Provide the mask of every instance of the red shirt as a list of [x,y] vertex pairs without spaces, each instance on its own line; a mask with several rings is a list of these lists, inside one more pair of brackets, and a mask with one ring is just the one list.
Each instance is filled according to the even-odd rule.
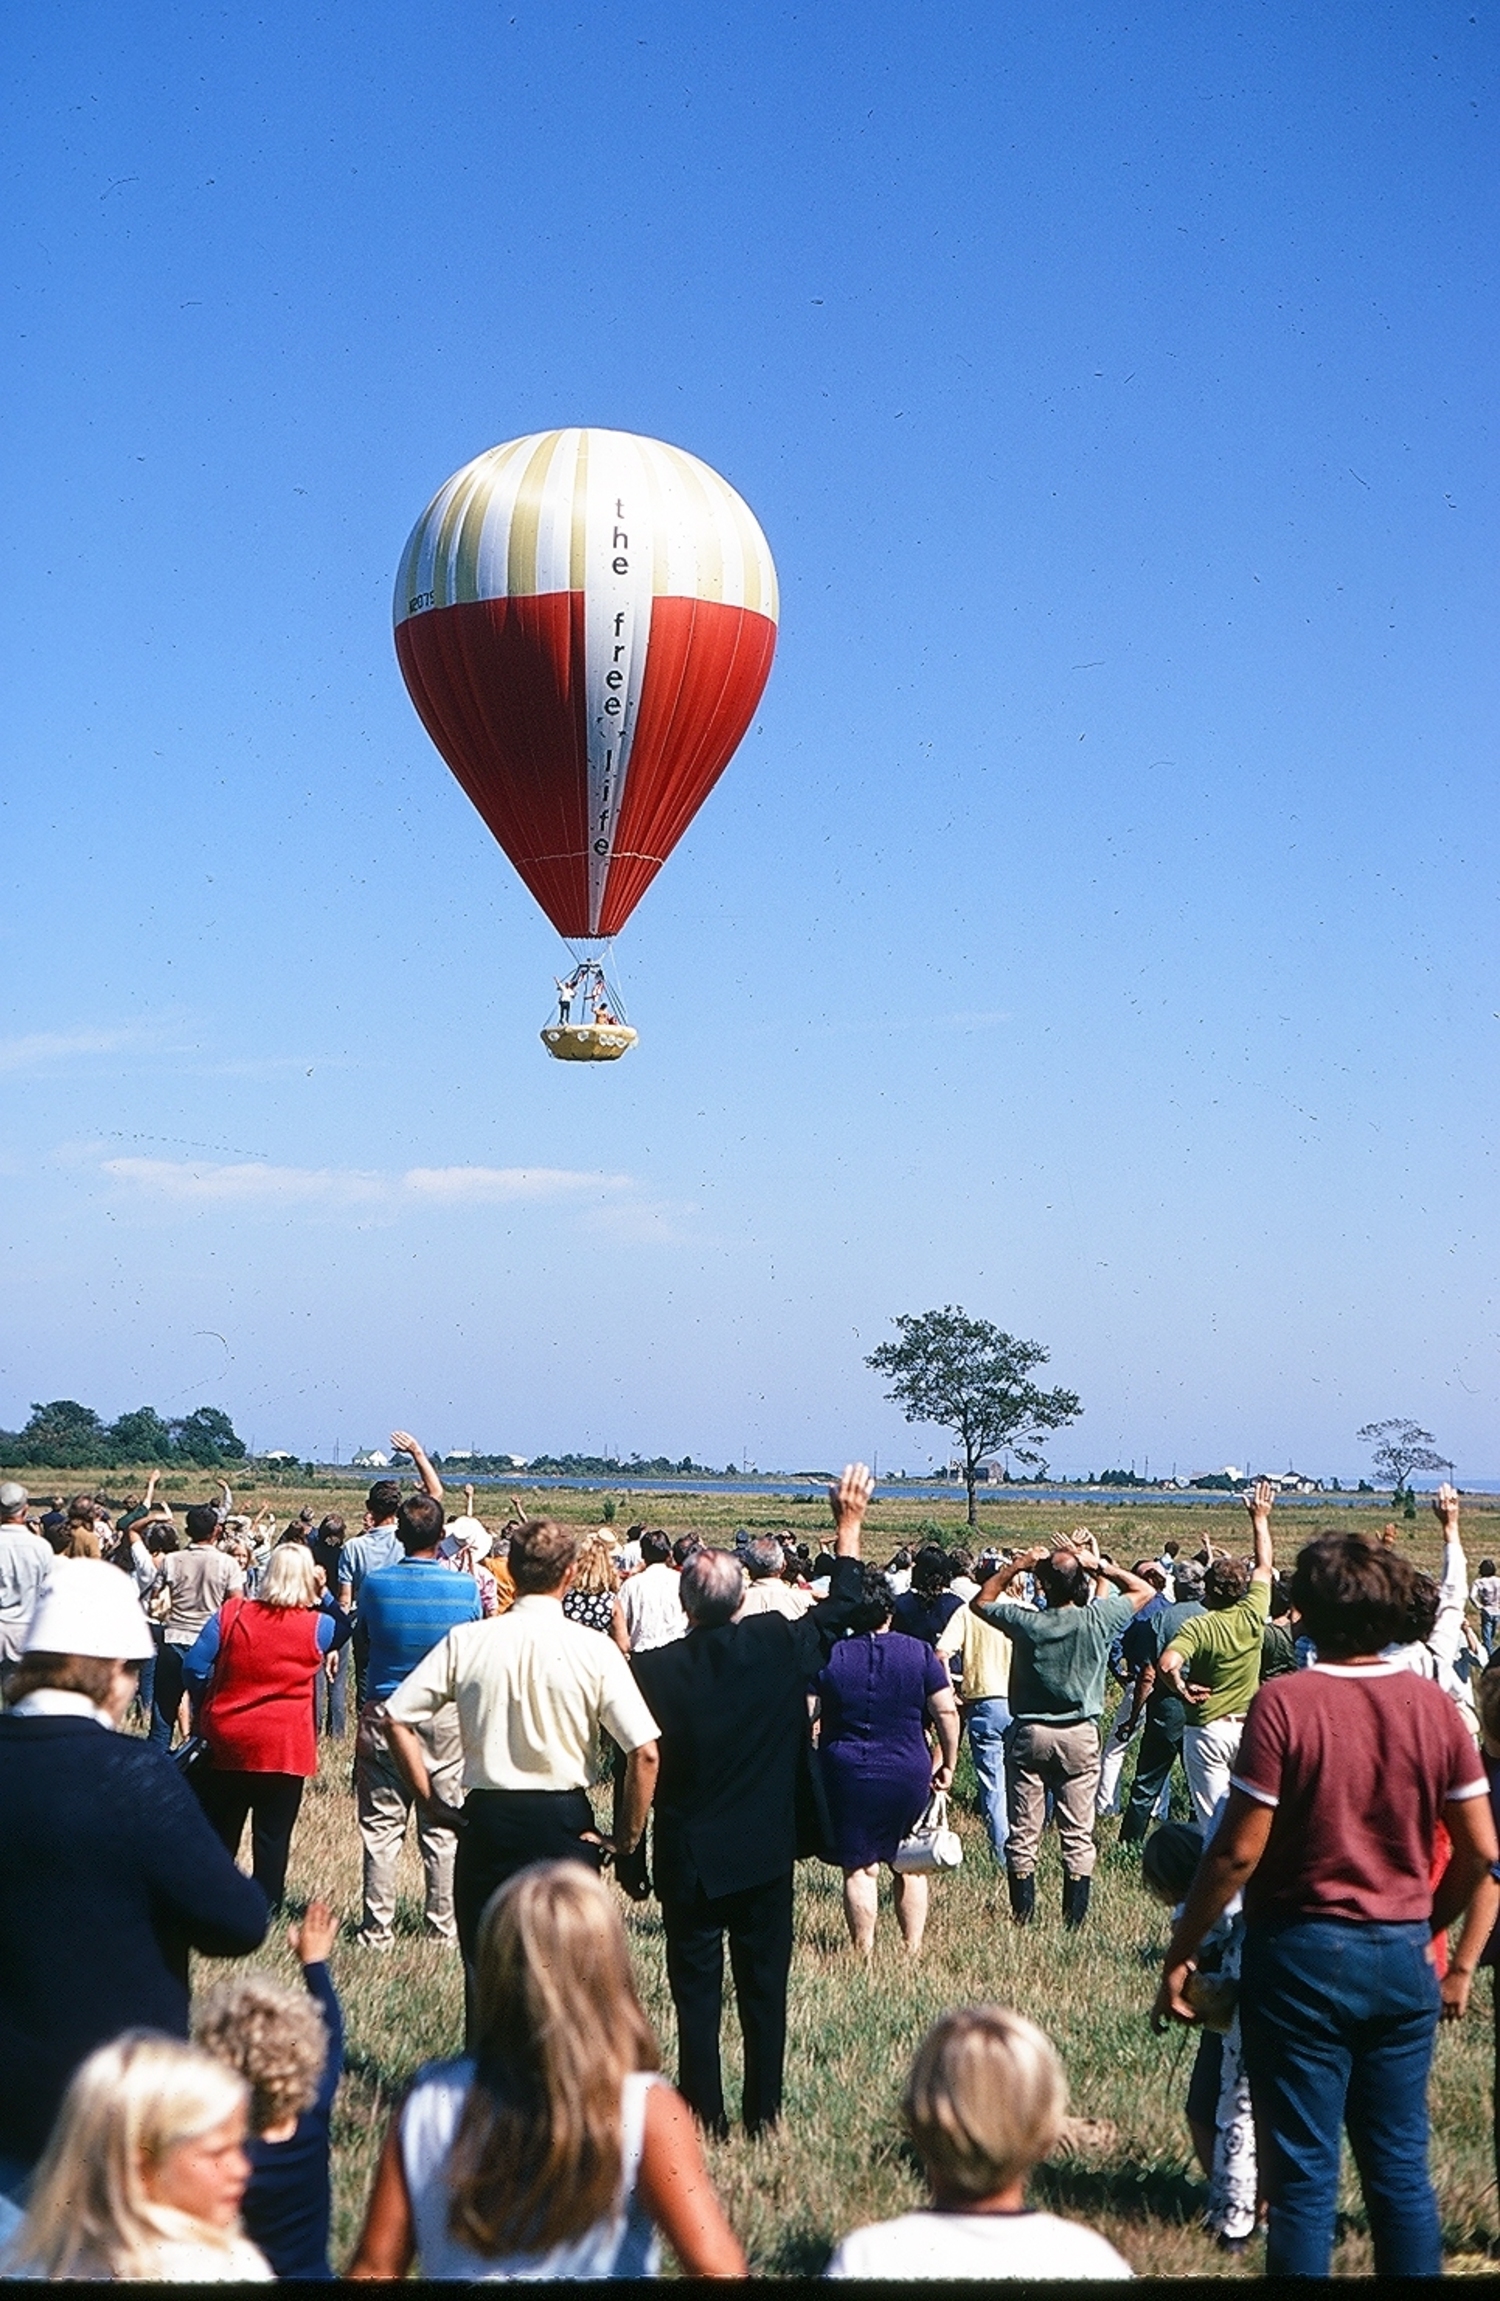
[[208,1742],[215,1767],[226,1771],[270,1772],[309,1776],[317,1772],[317,1749],[311,1691],[323,1659],[317,1635],[318,1611],[306,1608],[274,1608],[235,1597],[220,1610],[221,1644],[209,1690],[201,1708],[197,1724]]
[[1481,1757],[1451,1698],[1431,1682],[1393,1663],[1353,1667],[1322,1664],[1267,1682],[1251,1703],[1232,1777],[1234,1786],[1275,1811],[1269,1842],[1243,1893],[1247,1923],[1267,1925],[1314,1917],[1369,1923],[1427,1922],[1432,1910],[1431,1867],[1435,1833],[1447,1802],[1487,1794]]

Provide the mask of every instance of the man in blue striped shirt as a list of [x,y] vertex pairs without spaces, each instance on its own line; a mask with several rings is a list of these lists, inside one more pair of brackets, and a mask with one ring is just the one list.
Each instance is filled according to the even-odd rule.
[[[363,1850],[364,1910],[356,1941],[374,1950],[391,1949],[399,1857],[415,1798],[393,1756],[379,1710],[386,1699],[453,1627],[483,1618],[478,1586],[473,1576],[455,1571],[437,1554],[444,1523],[443,1505],[425,1493],[406,1498],[397,1513],[396,1532],[405,1556],[365,1575],[360,1594],[361,1619],[368,1639],[366,1698],[356,1741],[355,1784]],[[418,1809],[417,1829],[425,1876],[425,1933],[431,1938],[456,1941],[453,1886],[456,1837],[452,1829],[433,1823]],[[462,1804],[462,1753],[457,1713],[451,1708],[420,1728],[434,1790],[446,1806]]]

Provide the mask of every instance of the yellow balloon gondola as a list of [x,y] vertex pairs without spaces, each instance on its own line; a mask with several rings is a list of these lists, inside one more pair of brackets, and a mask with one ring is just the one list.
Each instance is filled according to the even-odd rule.
[[638,1033],[629,1025],[617,1023],[550,1024],[539,1034],[549,1053],[556,1059],[574,1062],[616,1061],[637,1043]]

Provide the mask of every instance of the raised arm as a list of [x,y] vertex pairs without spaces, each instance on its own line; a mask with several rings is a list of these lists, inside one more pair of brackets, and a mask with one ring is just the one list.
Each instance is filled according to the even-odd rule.
[[862,1554],[861,1548],[863,1521],[874,1490],[874,1479],[867,1466],[861,1463],[847,1464],[840,1479],[829,1487],[829,1499],[836,1527],[835,1556],[859,1558]]
[[970,1602],[970,1610],[982,1616],[984,1608],[1001,1598],[1014,1580],[1051,1554],[1051,1545],[1039,1544],[1020,1552],[1010,1561],[999,1567],[986,1581]]
[[874,1480],[865,1464],[848,1464],[841,1476],[828,1490],[835,1523],[835,1557],[828,1597],[813,1605],[798,1621],[789,1624],[794,1646],[810,1676],[821,1666],[836,1639],[845,1632],[861,1597],[863,1577],[860,1571],[863,1518],[873,1492]]
[[1259,1479],[1244,1500],[1252,1523],[1254,1557],[1252,1580],[1269,1584],[1273,1578],[1274,1564],[1270,1519],[1276,1490],[1268,1479]]
[[404,1431],[392,1431],[391,1436],[392,1449],[407,1452],[411,1457],[425,1491],[434,1501],[443,1502],[445,1491],[442,1482],[423,1448],[413,1435]]
[[1100,1557],[1096,1538],[1083,1529],[1073,1540],[1072,1546],[1081,1563],[1099,1580],[1109,1583],[1139,1611],[1158,1594],[1150,1583],[1128,1570]]
[[1451,1483],[1443,1482],[1433,1495],[1432,1508],[1444,1532],[1444,1565],[1440,1586],[1438,1615],[1428,1644],[1437,1657],[1451,1664],[1455,1662],[1462,1642],[1467,1586],[1467,1565],[1460,1532],[1460,1497]]

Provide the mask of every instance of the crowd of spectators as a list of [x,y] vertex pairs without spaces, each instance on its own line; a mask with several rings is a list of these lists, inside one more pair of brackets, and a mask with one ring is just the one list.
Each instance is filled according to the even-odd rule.
[[[906,1953],[922,1954],[941,1817],[966,1733],[983,1831],[1017,1925],[1035,1925],[1039,1846],[1056,1829],[1066,1930],[1086,1927],[1101,1816],[1119,1809],[1145,1892],[1174,1915],[1152,2022],[1198,2030],[1186,2121],[1208,2181],[1206,2227],[1233,2253],[1264,2233],[1270,2274],[1326,2275],[1334,2246],[1341,2134],[1351,2139],[1380,2274],[1426,2276],[1442,2265],[1428,2153],[1427,2081],[1438,2022],[1463,2018],[1500,1911],[1500,1579],[1487,1559],[1470,1587],[1454,1489],[1438,1489],[1442,1576],[1423,1576],[1392,1543],[1321,1534],[1277,1576],[1269,1484],[1247,1493],[1252,1555],[1212,1548],[1115,1564],[1086,1531],[1015,1554],[917,1547],[878,1571],[862,1554],[872,1479],[856,1464],[831,1488],[832,1546],[747,1534],[730,1550],[644,1525],[586,1535],[515,1509],[496,1535],[473,1512],[446,1515],[442,1479],[413,1435],[398,1431],[419,1483],[372,1486],[363,1523],[236,1514],[229,1488],[176,1519],[151,1486],[130,1511],[0,1489],[0,2236],[12,2274],[189,2282],[330,2278],[329,2133],[344,2051],[332,1912],[316,1896],[290,1930],[304,1989],[252,1972],[190,1990],[189,1961],[249,1954],[282,1904],[304,1785],[354,1722],[352,1780],[364,1889],[350,1949],[390,1950],[401,1845],[415,1827],[428,1937],[463,1960],[463,2050],[418,2072],[390,2123],[350,2276],[456,2279],[654,2274],[663,2236],[688,2275],[747,2274],[703,2149],[732,2126],[720,2063],[726,1947],[744,2050],[739,2119],[757,2137],[783,2119],[796,1862],[814,1856],[841,1869],[851,1952],[872,1957],[883,1869]],[[918,2049],[901,2111],[930,2205],[842,2238],[827,2270],[834,2278],[1121,2277],[1128,2267],[1096,2232],[1026,2209],[1026,2180],[1062,2131],[1067,2086],[1054,2048],[1022,2012],[988,2004],[946,2014]],[[611,1872],[629,1898],[658,1898],[678,2040],[675,2088],[639,1999]],[[1163,1820],[1179,1764],[1190,1821]],[[606,1828],[589,1793],[611,1784]]]

